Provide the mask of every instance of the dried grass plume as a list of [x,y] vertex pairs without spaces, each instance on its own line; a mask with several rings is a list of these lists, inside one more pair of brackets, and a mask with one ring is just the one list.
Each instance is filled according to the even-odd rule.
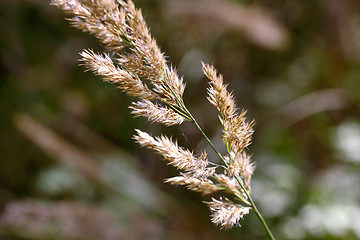
[[159,123],[168,126],[177,125],[187,121],[193,124],[205,138],[221,160],[222,164],[217,164],[209,160],[205,150],[197,155],[191,150],[183,148],[173,139],[163,135],[158,137],[154,137],[147,133],[137,129],[134,140],[142,146],[153,150],[162,156],[168,163],[179,170],[179,175],[166,179],[167,183],[184,186],[193,191],[200,192],[205,195],[220,191],[223,197],[206,202],[212,212],[211,220],[222,228],[227,229],[240,225],[239,221],[252,209],[257,213],[257,210],[250,196],[251,190],[251,178],[255,167],[247,150],[252,138],[254,121],[248,122],[245,116],[247,111],[237,109],[233,94],[227,90],[227,85],[223,83],[223,78],[212,65],[203,64],[203,72],[209,80],[208,95],[209,102],[217,108],[223,131],[223,141],[226,147],[226,154],[221,154],[214,146],[186,106],[183,97],[185,86],[182,77],[178,76],[176,69],[169,64],[155,41],[151,36],[140,10],[136,9],[132,1],[92,0],[53,0],[52,4],[63,10],[70,16],[69,20],[73,26],[95,36],[105,48],[105,53],[95,53],[91,50],[84,50],[81,54],[81,64],[94,73],[103,76],[104,80],[114,84],[123,91],[135,99],[131,106],[132,112],[136,117],[146,117],[149,121]]

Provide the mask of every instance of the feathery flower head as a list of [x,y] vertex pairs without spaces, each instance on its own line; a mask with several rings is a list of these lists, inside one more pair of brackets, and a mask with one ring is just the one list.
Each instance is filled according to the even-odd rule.
[[170,162],[168,163],[180,170],[187,171],[195,171],[199,169],[204,169],[207,165],[207,158],[196,158],[191,151],[182,148],[178,146],[177,142],[172,141],[172,139],[165,136],[162,136],[154,138],[147,133],[136,129],[137,135],[134,136],[135,141],[141,145],[141,146],[149,148],[157,152],[164,157],[165,161],[166,160]]
[[183,176],[178,176],[166,179],[165,182],[168,183],[175,185],[183,185],[187,186],[188,189],[196,192],[200,192],[204,195],[207,195],[215,192],[221,190],[221,188],[214,184],[211,180],[192,177],[185,174],[181,175]]
[[163,107],[159,105],[148,100],[141,100],[143,101],[133,102],[131,107],[129,108],[133,109],[132,114],[133,114],[137,117],[144,116],[142,117],[147,117],[149,121],[161,123],[167,126],[177,125],[181,124],[184,120],[184,117],[177,113],[167,107]]
[[211,202],[205,202],[209,207],[212,212],[211,219],[213,223],[220,226],[221,229],[229,229],[233,227],[234,226],[241,226],[240,223],[240,219],[242,219],[244,215],[248,214],[250,209],[249,207],[245,207],[241,205],[233,203],[233,202],[226,198],[220,198],[220,200],[217,200],[213,198]]

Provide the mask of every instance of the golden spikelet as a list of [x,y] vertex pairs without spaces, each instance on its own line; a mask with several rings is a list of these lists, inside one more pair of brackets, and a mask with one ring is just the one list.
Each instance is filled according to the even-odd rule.
[[165,182],[168,183],[175,185],[186,185],[188,189],[196,192],[200,192],[204,195],[207,195],[215,192],[221,190],[221,188],[208,179],[195,178],[190,176],[184,175],[182,176],[178,176],[166,179]]
[[211,202],[206,202],[212,212],[211,218],[213,223],[214,223],[220,226],[220,228],[225,229],[229,229],[233,227],[234,226],[240,226],[240,222],[239,220],[243,218],[244,215],[248,214],[250,209],[249,207],[245,207],[241,205],[233,203],[233,202],[226,198],[220,198],[220,200],[217,200],[213,198]]
[[184,117],[177,113],[167,107],[163,107],[158,105],[159,104],[155,104],[148,100],[141,100],[143,101],[133,102],[131,107],[129,108],[133,109],[132,114],[133,114],[137,117],[143,116],[144,117],[148,118],[148,121],[161,123],[167,126],[177,125],[182,123],[184,121]]
[[108,55],[102,55],[96,54],[90,50],[85,50],[81,53],[83,65],[87,67],[87,69],[99,75],[103,76],[105,81],[119,85],[117,86],[128,94],[134,96],[139,97],[143,99],[152,100],[156,99],[156,95],[143,83],[137,75],[127,71],[115,66],[113,62]]
[[250,156],[244,151],[240,153],[238,153],[235,157],[234,152],[230,152],[230,157],[232,160],[231,165],[230,163],[226,173],[229,176],[233,176],[240,175],[244,181],[245,182],[245,186],[248,191],[251,192],[251,188],[250,183],[252,175],[255,169],[255,165],[251,161]]
[[196,158],[191,151],[182,148],[178,146],[177,142],[172,141],[172,139],[165,136],[162,136],[154,138],[147,133],[136,129],[137,135],[134,136],[135,141],[141,145],[141,146],[146,147],[153,150],[157,152],[165,158],[169,163],[175,167],[180,170],[189,171],[195,171],[199,169],[204,169],[207,165],[207,159]]
[[231,119],[234,115],[236,111],[236,107],[234,99],[232,94],[228,92],[226,88],[227,86],[223,84],[223,79],[222,75],[218,75],[216,70],[213,66],[206,64],[202,63],[203,65],[203,71],[204,73],[210,81],[209,82],[210,85],[208,89],[208,101],[212,104],[217,108],[220,113],[220,119]]

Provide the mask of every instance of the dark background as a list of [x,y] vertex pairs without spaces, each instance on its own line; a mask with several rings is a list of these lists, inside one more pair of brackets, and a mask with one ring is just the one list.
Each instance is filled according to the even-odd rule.
[[[236,96],[238,106],[248,110],[248,118],[256,121],[254,138],[249,150],[257,167],[252,182],[253,196],[277,239],[360,239],[360,111],[360,2],[355,0],[266,0],[260,1],[226,0],[135,0],[135,5],[141,8],[154,38],[187,83],[184,101],[216,145],[221,146],[221,131],[216,112],[206,99],[207,83],[201,72],[201,61],[214,64]],[[180,187],[165,185],[163,179],[177,175],[176,171],[150,151],[141,148],[132,141],[135,127],[156,135],[165,134],[174,136],[183,146],[199,151],[207,146],[195,128],[189,124],[168,128],[131,117],[128,107],[132,100],[107,83],[78,66],[79,52],[89,48],[102,52],[103,48],[93,37],[70,27],[63,13],[44,0],[0,0],[0,239],[62,239],[67,240],[100,239],[265,239],[265,234],[253,211],[241,221],[242,227],[229,231],[220,231],[210,223],[208,208],[201,202],[209,198]]]

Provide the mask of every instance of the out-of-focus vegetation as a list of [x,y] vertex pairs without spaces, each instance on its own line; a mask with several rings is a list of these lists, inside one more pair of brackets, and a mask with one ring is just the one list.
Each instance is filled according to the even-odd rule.
[[[360,2],[355,0],[294,0],[290,1],[270,0],[259,1],[231,0],[194,1],[188,0],[134,0],[135,4],[142,9],[154,37],[187,82],[185,100],[204,128],[220,145],[221,131],[215,111],[206,100],[206,82],[201,72],[201,61],[213,63],[229,84],[240,106],[248,110],[248,116],[256,120],[254,141],[250,149],[257,164],[252,187],[254,197],[277,239],[360,239]],[[78,65],[79,52],[84,48],[101,49],[95,39],[70,27],[63,13],[43,0],[2,0],[0,4],[0,204],[0,239],[106,239],[263,239],[264,234],[254,214],[247,215],[240,229],[229,231],[220,231],[210,224],[208,209],[201,203],[202,197],[179,187],[162,184],[164,178],[173,176],[175,172],[151,152],[141,149],[132,142],[135,127],[158,134],[165,131],[178,139],[183,144],[196,150],[206,146],[200,135],[191,125],[184,124],[179,128],[164,128],[141,119],[133,119],[127,107],[131,100]]]

